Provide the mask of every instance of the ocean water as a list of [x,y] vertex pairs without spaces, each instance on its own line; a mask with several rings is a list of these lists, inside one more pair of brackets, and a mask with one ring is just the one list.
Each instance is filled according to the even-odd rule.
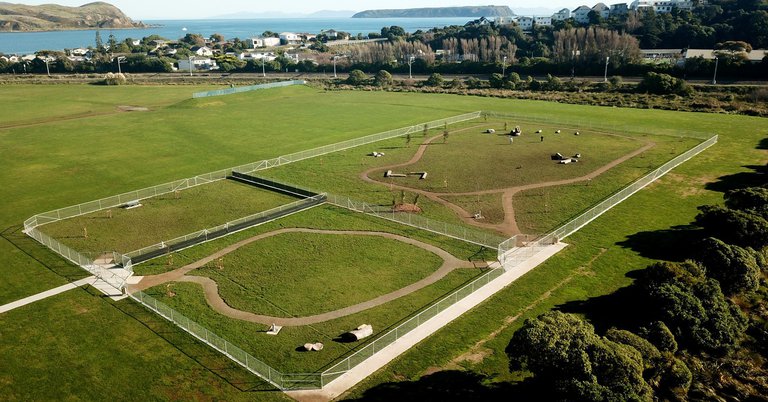
[[[104,29],[99,31],[105,44],[110,34],[114,34],[119,42],[127,38],[139,39],[155,34],[170,39],[178,39],[189,33],[201,34],[206,37],[218,33],[229,39],[237,37],[242,39],[258,35],[267,30],[275,32],[297,32],[318,33],[322,30],[332,29],[348,32],[354,35],[361,33],[380,32],[381,28],[387,26],[399,26],[410,32],[451,25],[463,25],[473,18],[334,18],[330,19],[296,18],[264,18],[241,20],[149,20],[144,23],[158,26],[145,29],[118,29],[114,30]],[[74,31],[24,32],[0,32],[0,54],[30,54],[40,50],[59,50],[95,46],[96,30],[80,30]]]

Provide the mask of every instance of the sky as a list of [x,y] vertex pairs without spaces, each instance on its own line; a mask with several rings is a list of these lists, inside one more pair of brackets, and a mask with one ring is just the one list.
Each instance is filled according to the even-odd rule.
[[[220,0],[209,2],[192,2],[185,0],[107,0],[107,2],[113,4],[134,20],[169,19],[187,19],[204,18],[240,12],[262,12],[269,11],[291,13],[310,13],[322,10],[343,10],[362,11],[368,9],[392,8],[441,7],[453,6],[484,5],[491,3],[495,5],[508,5],[514,12],[516,8],[528,8],[537,7],[555,9],[559,9],[564,7],[575,8],[582,4],[578,1],[546,0],[534,2],[527,0],[511,0],[493,3],[487,0],[477,3],[467,0],[398,0],[376,1],[365,0],[361,1],[346,0],[327,2],[319,2],[315,0],[294,0],[283,2],[255,2],[251,0]],[[78,6],[91,2],[87,0],[74,1],[70,0],[3,0],[13,3],[19,3],[28,5],[57,4],[68,6]],[[197,4],[207,4],[201,7]]]

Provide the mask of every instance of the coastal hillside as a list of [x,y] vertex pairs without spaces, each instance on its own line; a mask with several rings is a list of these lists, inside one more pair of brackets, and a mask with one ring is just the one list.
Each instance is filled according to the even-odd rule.
[[104,2],[95,2],[76,7],[70,7],[51,4],[36,6],[0,2],[0,31],[36,31],[82,29],[107,28],[140,28],[146,26],[142,23],[133,21],[115,6]]
[[353,15],[353,18],[439,18],[462,17],[478,18],[481,17],[507,17],[515,15],[508,6],[469,6],[465,7],[446,7],[428,8],[394,9],[366,10]]

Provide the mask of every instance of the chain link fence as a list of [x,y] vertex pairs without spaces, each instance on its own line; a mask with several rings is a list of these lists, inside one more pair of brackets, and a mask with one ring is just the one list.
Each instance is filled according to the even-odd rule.
[[287,81],[272,83],[262,84],[250,86],[230,88],[203,92],[194,93],[192,98],[201,98],[230,95],[233,94],[253,91],[299,85],[304,85],[308,82],[301,80],[293,80],[291,81]]

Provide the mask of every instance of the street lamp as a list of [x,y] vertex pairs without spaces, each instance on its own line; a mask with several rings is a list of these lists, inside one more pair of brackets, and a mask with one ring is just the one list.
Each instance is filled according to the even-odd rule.
[[123,62],[125,61],[125,57],[121,56],[118,56],[116,59],[117,64],[118,68],[118,73],[121,74],[122,74],[121,67],[121,62]]
[[47,75],[50,77],[51,74],[50,73],[49,64],[50,60],[46,57],[44,60],[46,67]]
[[334,78],[337,78],[337,74],[336,65],[337,56],[335,55],[332,57],[333,65]]
[[502,77],[506,76],[505,75],[505,71],[506,67],[507,56],[505,56],[503,57],[502,70]]
[[604,83],[607,83],[607,74],[609,61],[610,57],[606,57],[605,64],[604,81]]
[[193,75],[192,70],[193,72],[193,60],[194,56],[190,56],[188,57],[189,61],[189,72],[191,78]]
[[262,76],[265,77],[266,77],[265,70],[265,64],[266,54],[262,53],[261,62],[262,60]]
[[412,63],[414,62],[415,58],[414,56],[410,56],[408,61],[409,69],[409,79],[412,79]]
[[713,78],[712,83],[714,85],[716,85],[717,81],[716,80],[718,64],[719,59],[717,58],[719,57],[715,57],[715,65]]

